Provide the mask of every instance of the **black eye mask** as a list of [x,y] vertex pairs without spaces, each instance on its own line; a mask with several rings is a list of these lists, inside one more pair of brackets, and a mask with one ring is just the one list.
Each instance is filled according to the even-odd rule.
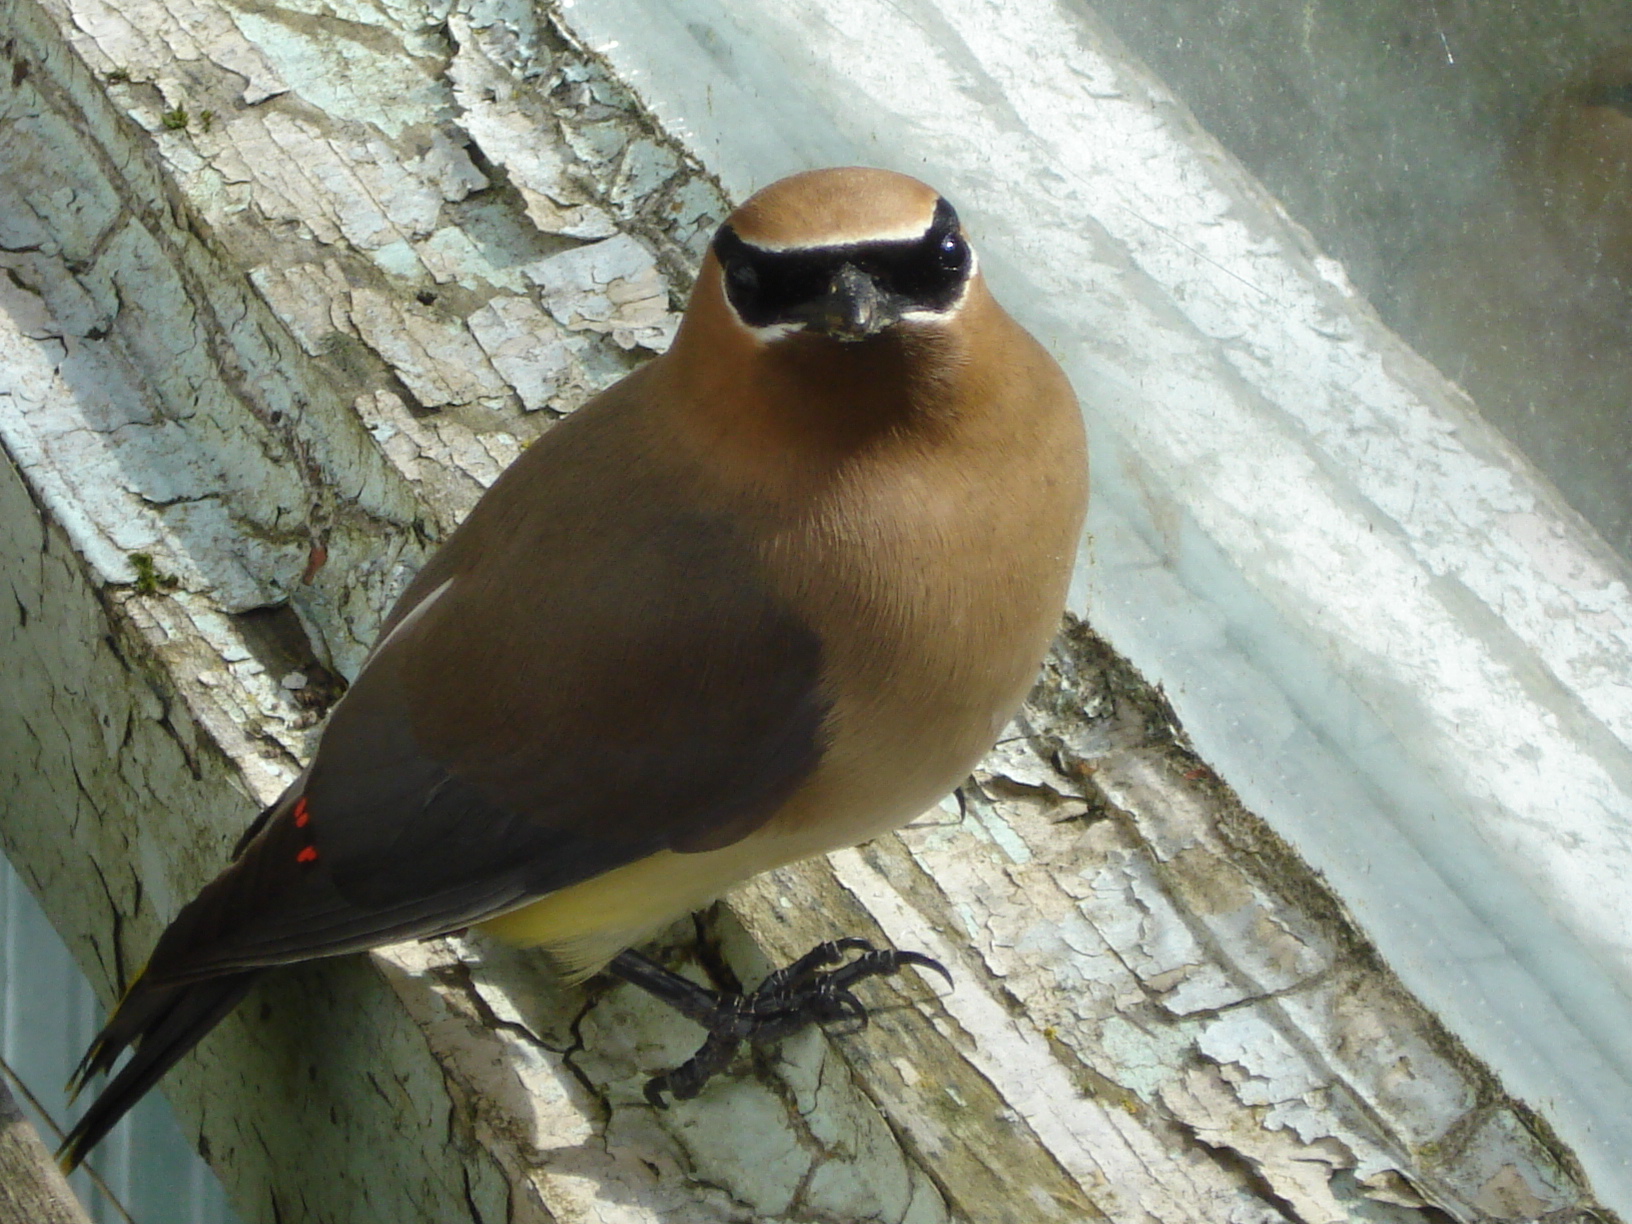
[[957,300],[971,267],[971,254],[952,206],[942,199],[924,236],[914,239],[879,241],[769,252],[744,241],[727,223],[720,228],[712,244],[723,269],[728,299],[744,323],[754,327],[807,322],[810,306],[823,298],[846,265],[871,277],[897,317],[909,311],[945,311]]

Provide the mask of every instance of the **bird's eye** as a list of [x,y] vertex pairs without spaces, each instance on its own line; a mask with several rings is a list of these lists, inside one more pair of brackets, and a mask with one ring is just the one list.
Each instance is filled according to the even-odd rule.
[[954,215],[937,216],[935,226],[921,239],[911,244],[892,244],[876,251],[868,268],[894,293],[917,309],[944,310],[956,299],[970,267],[971,254]]
[[714,242],[721,262],[727,297],[740,318],[750,326],[761,327],[786,319],[791,311],[822,296],[830,283],[833,272],[832,259],[824,253],[800,252],[768,252],[748,247],[726,226]]

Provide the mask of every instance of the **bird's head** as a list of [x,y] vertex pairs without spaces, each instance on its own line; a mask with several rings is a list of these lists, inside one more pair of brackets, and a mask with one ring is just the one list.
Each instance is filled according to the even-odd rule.
[[865,343],[903,324],[936,325],[957,317],[977,272],[977,261],[951,205],[933,189],[911,177],[883,170],[850,167],[813,171],[786,178],[757,193],[731,215],[716,234],[705,276],[718,276],[726,310],[759,341],[771,344],[795,335],[817,336],[847,343]]

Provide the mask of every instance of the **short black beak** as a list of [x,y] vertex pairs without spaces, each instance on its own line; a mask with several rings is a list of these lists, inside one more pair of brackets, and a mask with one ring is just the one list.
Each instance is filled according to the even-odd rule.
[[844,264],[833,278],[825,295],[811,303],[806,316],[809,329],[846,342],[860,341],[876,335],[899,319],[899,309],[879,287],[872,277],[851,264]]

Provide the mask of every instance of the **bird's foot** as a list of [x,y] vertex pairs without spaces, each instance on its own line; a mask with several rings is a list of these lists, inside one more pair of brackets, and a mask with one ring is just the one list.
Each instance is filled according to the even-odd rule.
[[[644,1095],[654,1107],[666,1108],[665,1093],[682,1100],[694,1098],[711,1078],[726,1067],[744,1040],[755,1045],[773,1043],[811,1024],[850,1020],[853,1032],[868,1025],[868,1012],[850,988],[867,978],[894,973],[912,964],[939,973],[951,984],[951,976],[942,964],[918,952],[874,948],[866,939],[848,938],[824,943],[796,961],[768,975],[754,991],[740,994],[711,991],[634,952],[624,951],[610,963],[608,970],[664,1001],[708,1030],[708,1036],[695,1055],[677,1068],[648,1080]],[[850,951],[860,954],[842,964]]]

